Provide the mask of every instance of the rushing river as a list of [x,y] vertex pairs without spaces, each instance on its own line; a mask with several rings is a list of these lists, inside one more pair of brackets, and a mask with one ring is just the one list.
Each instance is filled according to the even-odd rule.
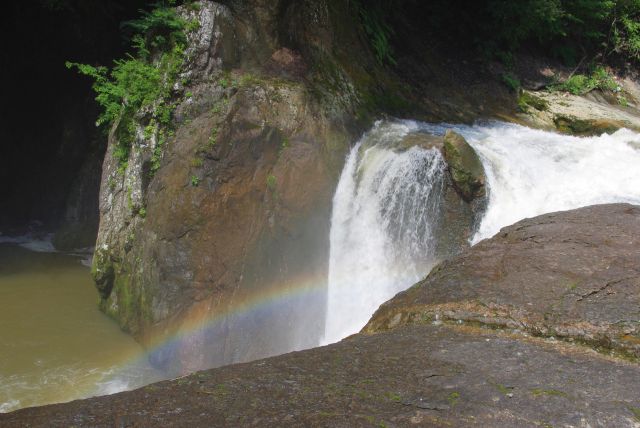
[[437,149],[415,146],[408,150],[397,150],[403,138],[411,134],[443,135],[447,129],[452,129],[463,135],[479,154],[487,176],[488,205],[471,243],[490,237],[506,226],[528,217],[595,204],[625,202],[640,205],[640,134],[624,129],[610,135],[582,138],[553,133],[500,122],[479,123],[474,126],[425,123],[406,121],[379,121],[353,148],[347,159],[334,197],[331,229],[327,319],[324,342],[332,343],[360,330],[379,306],[398,292],[404,290],[428,274],[434,263],[434,229],[438,227],[437,209],[443,202],[442,186],[443,160]]
[[[98,297],[89,274],[89,268],[81,264],[81,257],[48,252],[38,252],[13,244],[0,244],[0,413],[20,408],[115,392],[145,383],[159,376],[145,363],[141,347],[128,335],[120,331],[117,325],[97,309]],[[36,245],[34,249],[49,249],[49,245]],[[28,242],[23,245],[28,247],[35,244]]]

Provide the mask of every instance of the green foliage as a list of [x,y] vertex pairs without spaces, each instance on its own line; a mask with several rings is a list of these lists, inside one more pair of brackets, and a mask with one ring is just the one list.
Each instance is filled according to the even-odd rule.
[[390,42],[394,32],[390,25],[387,22],[385,18],[389,7],[393,7],[393,2],[381,0],[370,0],[365,7],[364,0],[358,0],[354,2],[357,9],[360,20],[375,54],[377,61],[381,64],[387,63],[396,64],[393,54],[393,50]]
[[153,176],[159,169],[161,165],[161,161],[163,150],[166,140],[166,136],[164,131],[161,131],[156,142],[156,146],[154,147],[152,155],[151,160],[150,174]]
[[618,85],[610,74],[602,67],[595,67],[590,75],[576,74],[572,76],[562,83],[550,86],[552,90],[556,90],[565,91],[575,95],[583,95],[595,89],[614,91],[618,88]]
[[502,75],[502,80],[503,82],[511,91],[516,92],[520,89],[521,85],[521,83],[517,77],[511,73],[505,73],[503,74]]
[[569,65],[576,65],[583,57],[610,59],[615,57],[629,61],[640,62],[640,0],[480,0],[473,2],[457,2],[453,0],[433,0],[421,3],[417,0],[395,0],[391,3],[420,4],[419,9],[430,32],[441,40],[456,44],[461,47],[474,46],[486,56],[503,60],[509,65],[509,54],[525,47],[549,52]]
[[200,178],[194,175],[193,174],[190,178],[190,182],[193,187],[196,187],[200,184],[201,180]]
[[607,46],[608,50],[606,54],[615,54],[632,60],[638,62],[640,61],[640,0],[618,0],[612,10],[609,20],[611,22],[608,33]]
[[[174,8],[170,7],[175,1],[155,3],[151,11],[141,11],[142,18],[124,23],[124,27],[133,29],[136,33],[132,38],[132,45],[136,50],[136,55],[127,55],[125,59],[116,60],[112,68],[67,62],[67,68],[76,68],[79,73],[91,77],[94,81],[93,88],[96,94],[96,100],[103,109],[95,123],[99,126],[109,127],[116,125],[115,131],[118,141],[114,151],[114,156],[118,161],[120,173],[126,170],[130,149],[136,138],[137,127],[136,116],[142,114],[151,116],[150,122],[144,129],[143,134],[146,140],[158,131],[158,125],[166,127],[170,124],[175,104],[171,102],[173,85],[177,78],[184,58],[184,49],[187,41],[185,32],[189,23],[178,16]],[[159,159],[164,141],[164,135],[160,136],[153,154],[151,172],[155,172],[159,167]]]
[[218,129],[217,127],[214,127],[212,130],[208,140],[208,146],[210,149],[214,147],[216,144],[217,143]]
[[270,190],[275,191],[277,183],[277,180],[275,176],[273,175],[269,175],[266,180],[266,182],[267,186]]
[[452,408],[455,407],[460,398],[460,394],[457,392],[453,392],[448,395],[447,399],[449,403]]
[[132,43],[142,58],[146,58],[156,52],[166,52],[171,50],[175,46],[185,46],[187,41],[185,32],[189,23],[177,15],[174,8],[169,6],[174,5],[176,1],[154,3],[151,11],[140,10],[142,16],[138,19],[123,23],[122,27],[132,29],[135,34],[132,39]]
[[289,139],[285,136],[282,140],[280,147],[278,151],[278,156],[279,158],[282,154],[290,145]]

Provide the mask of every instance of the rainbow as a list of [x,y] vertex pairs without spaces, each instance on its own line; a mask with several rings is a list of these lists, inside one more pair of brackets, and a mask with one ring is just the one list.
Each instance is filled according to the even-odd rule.
[[[159,380],[183,375],[200,370],[211,368],[205,362],[207,356],[202,354],[207,336],[211,336],[211,332],[223,332],[226,336],[225,324],[232,322],[235,326],[267,318],[285,308],[301,308],[301,302],[319,301],[326,298],[327,288],[327,275],[317,275],[297,278],[275,286],[254,290],[249,293],[210,297],[193,305],[188,312],[179,318],[179,326],[170,333],[157,334],[151,339],[146,339],[144,349],[134,355],[123,356],[122,363],[117,371],[110,376],[114,378],[124,377],[136,367],[148,366],[150,358],[169,355],[172,360],[178,357],[181,361],[180,372],[176,373],[160,375],[153,379],[132,387],[137,387]],[[224,361],[224,364],[242,362],[270,355],[235,355],[231,361]],[[290,348],[282,349],[280,353],[298,350],[304,348],[292,343]],[[324,319],[316,319],[309,322],[324,323]],[[319,336],[312,346],[320,345]],[[94,391],[90,395],[106,392]],[[131,389],[123,386],[120,390]],[[228,339],[222,335],[219,339]]]

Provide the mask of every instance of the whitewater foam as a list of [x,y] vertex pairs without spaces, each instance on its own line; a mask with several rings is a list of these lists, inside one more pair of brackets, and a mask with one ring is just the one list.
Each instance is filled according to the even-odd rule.
[[417,127],[411,122],[384,123],[380,122],[354,147],[348,157],[334,197],[330,242],[328,311],[324,342],[331,343],[359,330],[379,304],[426,274],[434,261],[433,228],[442,193],[445,163],[438,149],[427,150],[416,146],[400,151],[394,149],[394,144]]
[[572,209],[594,204],[624,202],[640,205],[640,134],[624,129],[613,134],[590,137],[567,136],[500,122],[486,122],[473,125],[430,124],[413,121],[377,122],[349,153],[334,197],[330,242],[329,293],[325,343],[332,343],[362,328],[378,306],[399,291],[405,289],[424,277],[432,267],[434,207],[440,203],[438,190],[445,167],[439,152],[415,147],[405,152],[396,152],[391,148],[410,132],[423,132],[441,136],[450,128],[462,134],[478,153],[487,175],[488,205],[471,243],[493,236],[502,228],[525,218],[551,212]]

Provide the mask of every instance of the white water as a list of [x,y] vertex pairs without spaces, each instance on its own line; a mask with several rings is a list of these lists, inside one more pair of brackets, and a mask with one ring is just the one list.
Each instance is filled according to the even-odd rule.
[[[485,169],[489,191],[489,204],[472,243],[492,236],[502,228],[524,218],[600,203],[625,202],[640,205],[640,134],[627,130],[597,137],[571,137],[510,124],[494,122],[471,126],[437,125],[409,121],[379,122],[352,150],[343,171],[334,199],[330,245],[329,293],[325,343],[334,342],[361,329],[380,304],[425,276],[432,267],[433,242],[431,233],[437,220],[433,208],[440,203],[437,188],[442,182],[438,175],[444,170],[438,153],[415,147],[404,153],[396,153],[388,148],[410,132],[426,132],[440,136],[448,129],[453,129],[463,135],[479,154]],[[400,228],[408,228],[405,234]]]
[[417,127],[411,122],[390,124],[378,124],[352,149],[345,166],[333,202],[329,279],[328,313],[324,340],[328,343],[336,341],[360,329],[379,305],[399,291],[423,277],[430,270],[433,260],[433,223],[428,220],[436,217],[443,185],[445,163],[438,149],[427,150],[417,147],[398,153],[390,147]]

